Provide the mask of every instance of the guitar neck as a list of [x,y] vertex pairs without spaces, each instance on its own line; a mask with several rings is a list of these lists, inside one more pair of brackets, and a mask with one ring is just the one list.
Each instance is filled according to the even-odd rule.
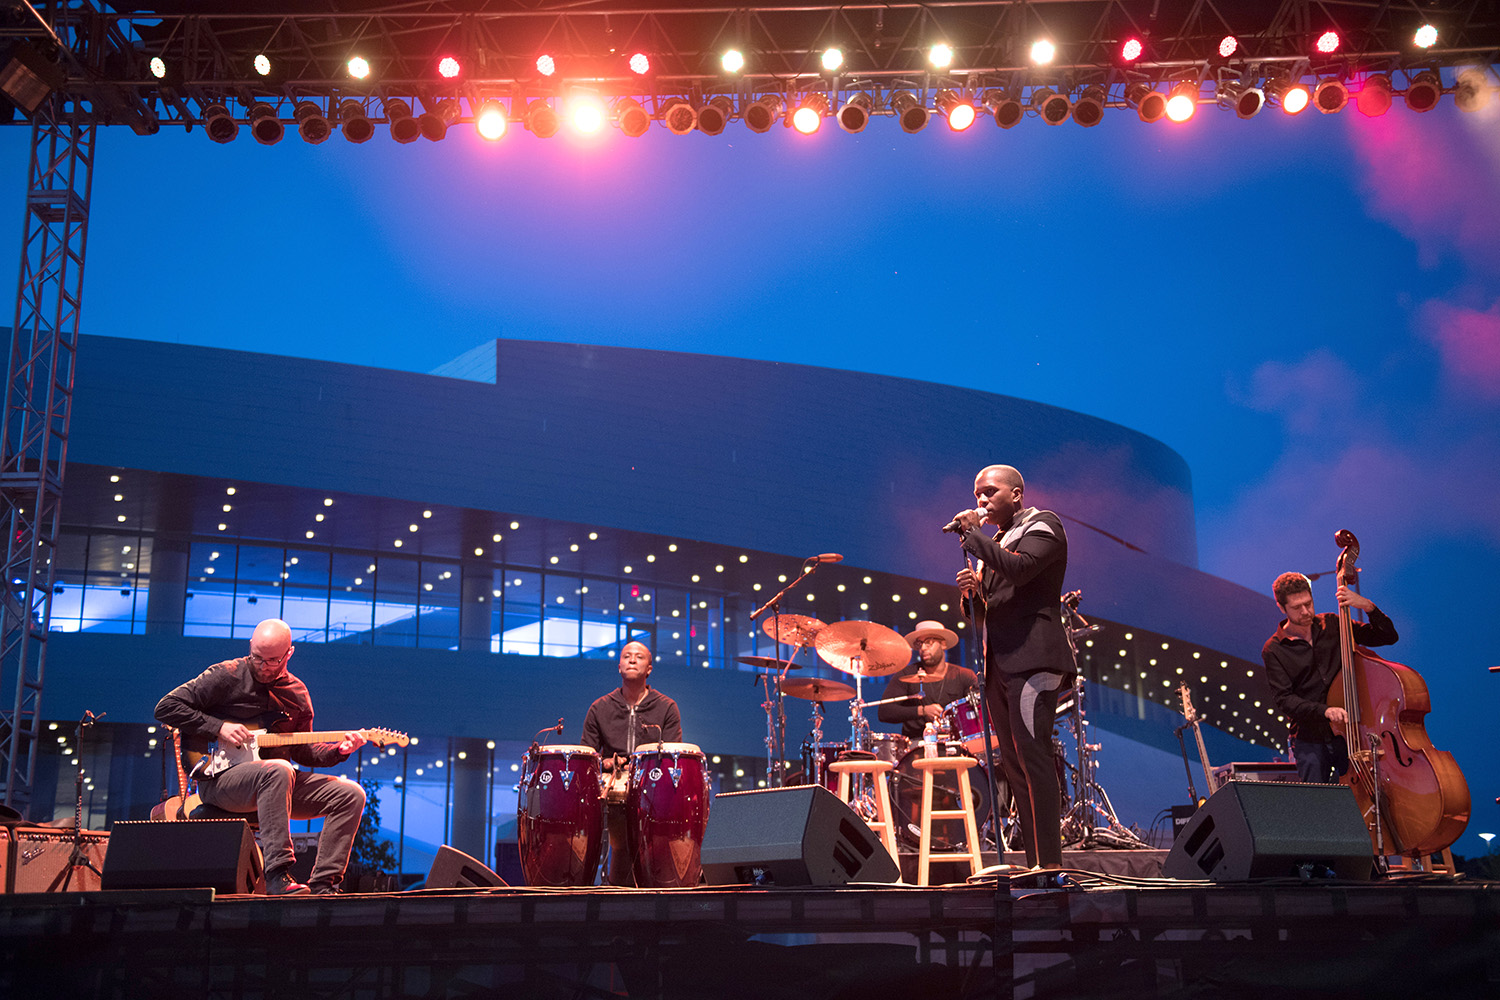
[[263,747],[320,743],[338,743],[344,739],[345,733],[341,731],[326,731],[322,732],[269,733],[262,734],[256,737],[256,743]]

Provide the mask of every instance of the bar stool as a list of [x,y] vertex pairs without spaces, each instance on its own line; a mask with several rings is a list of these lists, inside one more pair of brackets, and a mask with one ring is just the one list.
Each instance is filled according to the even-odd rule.
[[872,820],[865,820],[871,829],[879,834],[882,844],[899,865],[899,856],[895,840],[893,816],[890,801],[887,774],[895,767],[891,763],[877,759],[855,759],[851,760],[836,760],[829,764],[829,770],[839,775],[838,797],[846,803],[851,802],[851,776],[855,774],[869,775],[874,785],[876,802],[876,817]]
[[[923,773],[918,872],[918,886],[929,886],[929,867],[932,860],[968,861],[972,876],[983,868],[977,822],[974,815],[974,801],[968,771],[979,763],[976,759],[966,756],[938,756],[930,758],[915,758],[911,764]],[[933,854],[931,848],[932,823],[934,819],[947,820],[964,819],[968,851]],[[934,774],[939,771],[956,771],[960,794],[960,809],[933,810]]]

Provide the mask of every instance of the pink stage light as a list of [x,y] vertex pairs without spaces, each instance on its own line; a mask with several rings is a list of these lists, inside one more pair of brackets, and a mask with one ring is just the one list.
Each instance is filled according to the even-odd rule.
[[630,70],[637,75],[646,75],[650,70],[650,59],[644,52],[637,52],[630,56],[628,63]]
[[1126,40],[1121,47],[1120,51],[1121,59],[1126,62],[1133,62],[1139,59],[1143,53],[1143,44],[1140,39],[1133,37]]
[[1237,52],[1239,45],[1237,37],[1233,35],[1226,35],[1220,42],[1218,48],[1219,56],[1224,59],[1229,59]]
[[1339,48],[1341,41],[1339,34],[1335,31],[1329,30],[1321,34],[1316,41],[1316,49],[1319,53],[1326,54],[1330,54],[1334,52]]
[[541,54],[536,61],[536,69],[542,76],[551,77],[556,72],[556,64],[554,58],[549,54]]
[[457,59],[451,56],[445,56],[438,62],[438,71],[441,76],[446,79],[452,79],[457,77],[461,71],[461,67]]

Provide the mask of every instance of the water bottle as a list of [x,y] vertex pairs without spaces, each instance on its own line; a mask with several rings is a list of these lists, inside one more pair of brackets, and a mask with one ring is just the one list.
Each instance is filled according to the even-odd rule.
[[938,755],[937,734],[935,723],[929,720],[924,729],[923,740],[923,757],[929,759],[934,758]]

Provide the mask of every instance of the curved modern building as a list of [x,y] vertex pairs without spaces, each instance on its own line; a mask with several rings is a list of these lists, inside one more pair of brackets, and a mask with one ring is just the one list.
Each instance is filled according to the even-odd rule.
[[[274,615],[291,623],[300,651],[293,668],[311,687],[321,730],[382,726],[418,737],[404,752],[367,752],[357,770],[382,782],[382,827],[401,832],[405,870],[420,870],[431,847],[445,841],[484,858],[513,821],[515,764],[536,733],[562,720],[565,742],[576,741],[588,702],[614,686],[617,649],[637,637],[656,650],[655,684],[680,702],[687,738],[713,757],[724,788],[765,780],[768,722],[760,676],[739,658],[777,652],[752,612],[802,573],[809,555],[839,553],[789,591],[780,609],[829,621],[869,620],[905,633],[917,619],[942,619],[966,637],[953,656],[971,664],[975,648],[959,619],[952,583],[961,552],[940,526],[970,501],[974,472],[997,460],[1026,474],[1028,502],[1062,514],[1070,539],[1069,589],[1082,590],[1081,612],[1100,628],[1080,651],[1101,780],[1125,821],[1142,825],[1187,794],[1177,742],[1177,685],[1185,680],[1209,722],[1215,760],[1266,758],[1284,731],[1256,677],[1259,647],[1276,623],[1267,598],[1197,570],[1191,478],[1183,459],[1158,441],[1106,421],[1019,399],[909,380],[802,366],[653,351],[506,340],[492,342],[429,375],[153,342],[84,337],[80,343],[42,715],[57,721],[57,752],[44,757],[35,800],[72,813],[72,760],[89,763],[92,823],[141,816],[159,796],[165,758],[150,716],[159,695],[212,662],[242,653],[254,623]],[[785,739],[792,760],[810,730],[809,703],[787,699]],[[827,705],[825,739],[848,738],[848,702]],[[114,723],[72,737],[70,722],[88,709]],[[801,651],[798,676],[839,676]],[[879,680],[863,683],[864,699],[879,698]]]

